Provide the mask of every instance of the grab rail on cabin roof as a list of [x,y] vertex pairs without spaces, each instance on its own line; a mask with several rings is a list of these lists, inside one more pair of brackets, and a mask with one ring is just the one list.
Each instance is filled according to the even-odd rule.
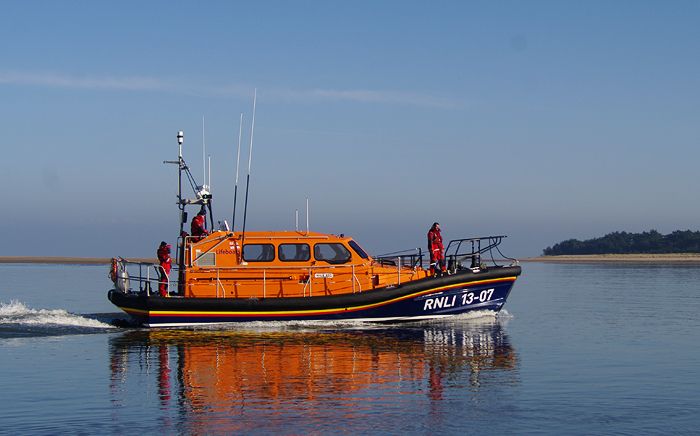
[[[186,236],[184,245],[192,250],[196,250],[196,247],[205,244],[209,245],[213,241],[218,240],[218,242],[208,248],[203,252],[199,252],[190,262],[187,266],[192,267],[195,262],[214,250],[225,242],[227,241],[231,242],[231,240],[238,245],[238,243],[243,242],[239,239],[233,239],[234,232],[228,232],[218,236],[213,240],[210,239],[205,241],[203,237],[193,236]],[[271,236],[250,236],[246,238],[250,240],[256,239],[261,240],[270,240],[274,239],[291,240],[307,240],[311,239],[320,240],[330,240],[330,237],[325,235],[315,235],[311,237],[300,235],[298,236],[275,236],[274,238]],[[178,250],[182,247],[182,237],[178,237]],[[178,251],[178,257],[180,255]]]

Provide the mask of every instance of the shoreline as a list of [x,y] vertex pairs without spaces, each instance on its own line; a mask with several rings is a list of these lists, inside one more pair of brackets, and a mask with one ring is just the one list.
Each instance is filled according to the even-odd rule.
[[615,254],[593,255],[574,255],[544,256],[529,258],[517,259],[522,262],[561,263],[583,263],[618,264],[623,263],[640,264],[700,264],[700,253],[664,253],[662,254]]
[[[79,265],[108,265],[112,258],[94,258],[72,257],[43,257],[21,256],[0,256],[0,264],[56,264]],[[125,258],[125,260],[136,262],[158,263],[157,258]]]

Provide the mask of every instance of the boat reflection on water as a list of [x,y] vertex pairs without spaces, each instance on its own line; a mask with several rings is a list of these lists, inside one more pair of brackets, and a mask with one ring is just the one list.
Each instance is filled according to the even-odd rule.
[[[125,333],[110,339],[111,384],[112,401],[115,406],[130,407],[164,414],[165,419],[191,433],[243,432],[256,423],[270,433],[290,431],[288,417],[305,417],[309,426],[329,418],[366,419],[366,414],[377,407],[420,407],[423,413],[429,413],[430,405],[452,395],[483,396],[483,389],[517,381],[517,357],[497,318],[492,317],[389,326],[345,325],[280,324],[273,331],[268,325],[248,326],[246,330],[142,330]],[[125,413],[123,409],[115,407],[115,413]]]

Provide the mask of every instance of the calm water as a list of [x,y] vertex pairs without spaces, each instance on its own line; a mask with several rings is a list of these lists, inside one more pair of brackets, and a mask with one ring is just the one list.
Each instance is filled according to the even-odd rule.
[[458,318],[447,321],[389,326],[326,323],[256,324],[227,328],[191,330],[122,330],[109,327],[109,320],[119,316],[105,297],[110,284],[105,266],[0,265],[0,434],[34,435],[57,434],[384,434],[430,435],[515,433],[520,434],[697,434],[700,414],[700,267],[670,266],[567,265],[526,263],[502,315]]

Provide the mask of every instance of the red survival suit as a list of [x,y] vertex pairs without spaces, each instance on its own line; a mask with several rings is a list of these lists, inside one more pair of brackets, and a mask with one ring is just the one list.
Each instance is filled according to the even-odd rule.
[[192,219],[191,226],[191,234],[194,238],[193,241],[196,242],[201,238],[208,235],[208,231],[205,228],[205,213],[201,210],[200,213]]
[[430,269],[433,274],[437,271],[445,272],[445,265],[443,241],[438,223],[434,223],[427,235],[428,239],[428,248],[430,255]]
[[162,268],[160,271],[160,279],[158,288],[160,296],[167,296],[168,283],[169,275],[171,268],[171,263],[172,263],[170,255],[171,246],[166,243],[167,242],[162,242],[157,251],[157,256],[159,261]]

